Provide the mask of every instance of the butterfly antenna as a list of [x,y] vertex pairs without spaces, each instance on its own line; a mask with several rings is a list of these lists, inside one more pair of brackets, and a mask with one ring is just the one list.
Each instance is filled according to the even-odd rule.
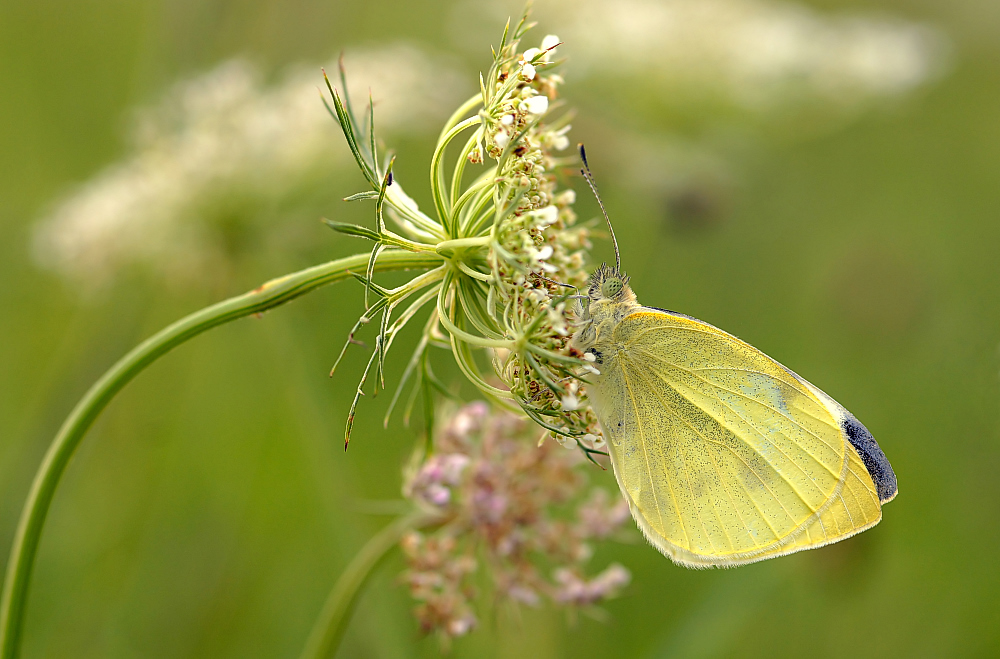
[[616,271],[620,271],[620,259],[619,250],[612,224],[599,193],[592,173],[589,167],[584,146],[581,142],[578,146],[581,158],[584,166],[581,170],[581,174],[583,175],[597,200],[608,225],[615,251],[615,264]]

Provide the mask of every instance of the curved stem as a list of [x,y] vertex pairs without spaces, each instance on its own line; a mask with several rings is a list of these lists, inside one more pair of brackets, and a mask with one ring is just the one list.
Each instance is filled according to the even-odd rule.
[[396,520],[383,529],[368,541],[343,572],[331,590],[308,638],[300,659],[327,659],[338,647],[361,589],[378,565],[397,544],[406,531],[425,525],[434,520],[425,513],[417,512]]
[[480,124],[483,120],[477,115],[468,118],[456,125],[441,136],[431,160],[431,191],[439,218],[446,231],[447,236],[453,238],[457,237],[456,227],[451,221],[451,196],[445,186],[443,161],[446,149],[454,138],[469,127]]
[[468,99],[454,111],[443,127],[440,135],[443,136],[449,131],[473,110],[478,106],[482,104],[482,97],[481,93],[477,93]]
[[[145,368],[175,347],[207,330],[239,318],[269,310],[325,285],[350,277],[351,271],[364,272],[369,256],[361,254],[316,266],[272,280],[252,291],[226,300],[196,312],[176,322],[140,344],[109,369],[88,391],[66,419],[48,450],[34,479],[16,531],[9,559],[0,605],[0,659],[15,659],[18,655],[32,567],[47,513],[65,467],[88,429],[100,413],[121,389]],[[380,256],[376,271],[432,268],[443,260],[437,255],[390,251]]]
[[460,194],[461,184],[469,156],[473,149],[482,139],[483,130],[480,128],[470,136],[465,145],[460,153],[453,171],[450,192],[450,203],[453,215],[455,211],[454,206]]

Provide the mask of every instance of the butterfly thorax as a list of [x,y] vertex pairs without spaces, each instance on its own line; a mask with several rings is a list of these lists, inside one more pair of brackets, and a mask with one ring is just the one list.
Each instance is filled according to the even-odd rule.
[[599,360],[602,354],[609,348],[614,329],[627,315],[640,308],[635,296],[628,285],[628,277],[616,268],[603,265],[591,276],[587,299],[578,311],[579,327],[573,337],[573,346],[582,352],[594,354]]

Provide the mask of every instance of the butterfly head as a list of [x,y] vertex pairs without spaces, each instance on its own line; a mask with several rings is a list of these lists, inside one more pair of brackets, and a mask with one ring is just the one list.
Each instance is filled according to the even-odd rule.
[[578,317],[578,328],[573,338],[573,345],[582,351],[590,349],[601,342],[603,338],[610,337],[614,328],[621,320],[638,306],[636,298],[629,285],[629,278],[617,268],[603,264],[591,275],[589,288],[582,305],[577,309]]

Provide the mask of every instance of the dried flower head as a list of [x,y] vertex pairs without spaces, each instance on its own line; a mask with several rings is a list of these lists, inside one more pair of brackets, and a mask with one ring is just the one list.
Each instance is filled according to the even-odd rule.
[[437,432],[436,453],[410,472],[403,494],[439,519],[433,530],[411,531],[401,542],[408,566],[402,578],[418,604],[415,613],[424,631],[459,637],[476,626],[475,604],[477,575],[484,573],[498,598],[534,607],[544,598],[559,605],[581,607],[593,606],[619,592],[629,582],[629,572],[616,563],[590,578],[583,569],[592,553],[591,542],[613,536],[630,517],[626,502],[601,489],[587,490],[580,452],[563,450],[549,441],[537,446],[538,429],[520,415],[503,412],[491,414],[486,403],[476,402],[463,407]]

